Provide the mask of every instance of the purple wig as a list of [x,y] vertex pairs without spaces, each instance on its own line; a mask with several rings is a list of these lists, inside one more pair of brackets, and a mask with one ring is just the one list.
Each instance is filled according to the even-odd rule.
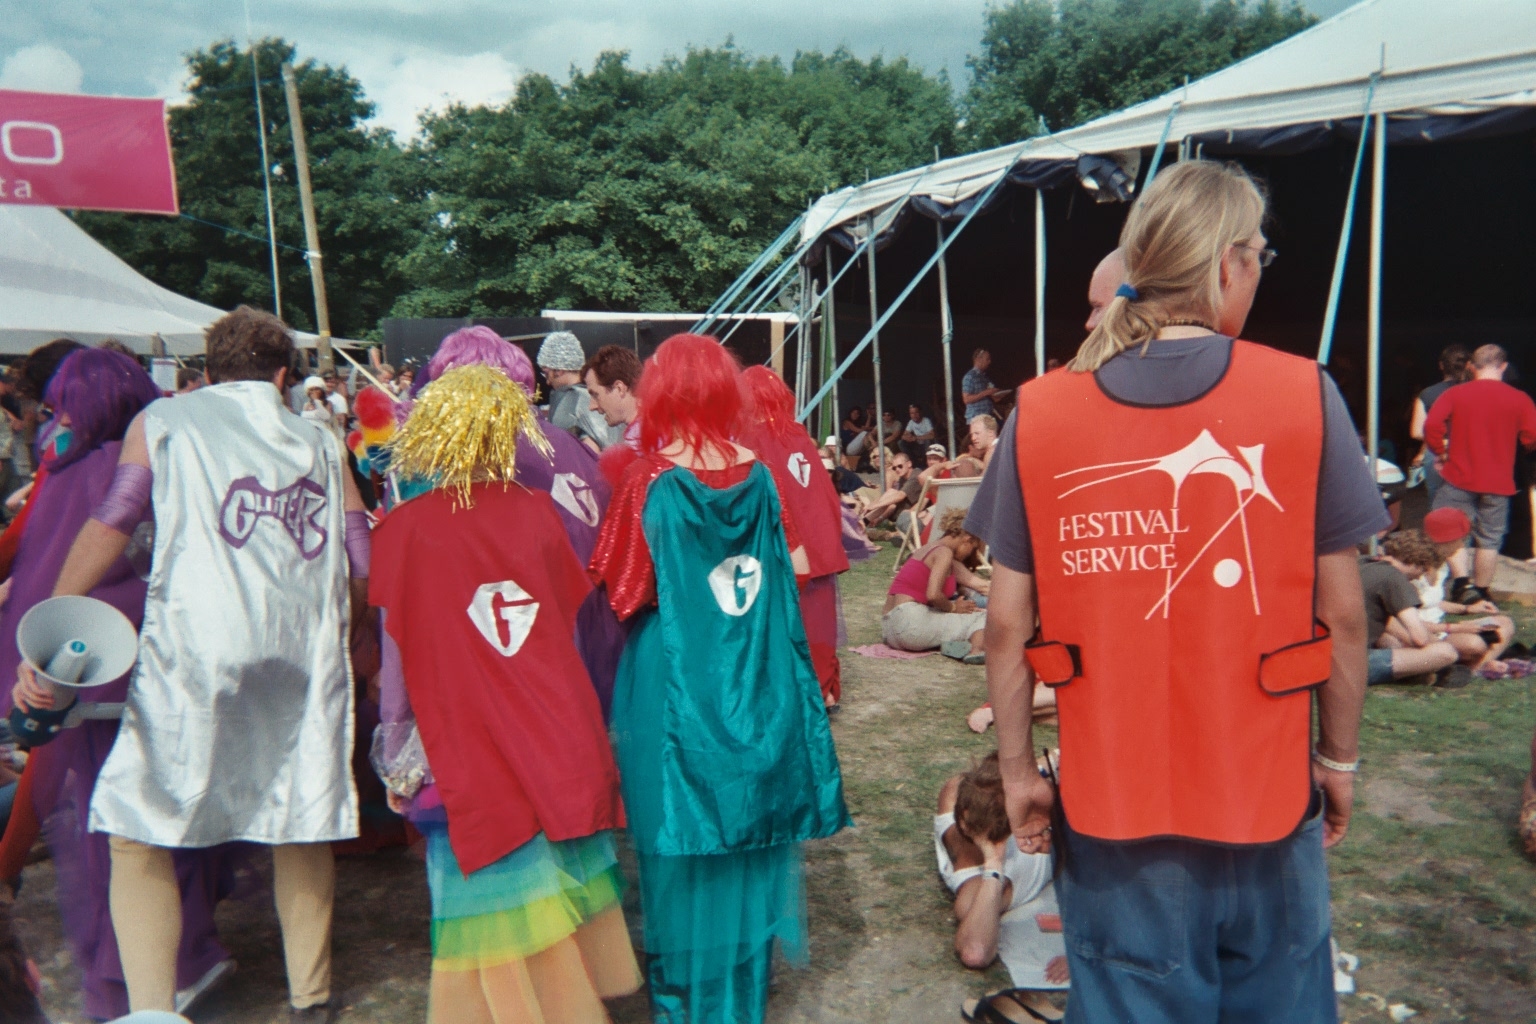
[[80,349],[65,358],[48,383],[44,402],[54,409],[56,417],[68,416],[72,435],[69,446],[54,465],[57,470],[76,461],[107,442],[121,440],[133,418],[147,405],[161,397],[159,390],[135,359],[114,351],[102,349]]
[[459,329],[445,337],[424,371],[417,377],[413,393],[451,369],[471,365],[484,365],[499,369],[532,396],[536,386],[536,378],[531,360],[520,346],[506,341],[491,328],[477,325]]

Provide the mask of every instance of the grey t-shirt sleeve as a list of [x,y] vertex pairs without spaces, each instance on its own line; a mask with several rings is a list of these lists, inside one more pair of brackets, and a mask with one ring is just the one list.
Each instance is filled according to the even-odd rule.
[[1315,550],[1322,555],[1351,548],[1389,527],[1391,523],[1350,414],[1335,383],[1327,373],[1322,372],[1324,438],[1318,488]]
[[1010,412],[966,519],[966,530],[988,544],[990,560],[1015,572],[1033,574],[1032,551],[1017,466],[1015,413]]

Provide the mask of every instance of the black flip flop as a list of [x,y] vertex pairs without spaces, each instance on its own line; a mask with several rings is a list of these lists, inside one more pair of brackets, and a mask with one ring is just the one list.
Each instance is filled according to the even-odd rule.
[[[1047,1016],[1022,1000],[1022,996],[1033,995],[1033,990],[1010,988],[993,993],[978,1000],[969,1013],[962,1004],[961,1016],[971,1024],[1027,1024],[1031,1021],[1058,1022],[1064,1018],[1064,1014],[1052,1008],[1052,1016]],[[1017,1017],[1005,1012],[997,1003],[1005,1002],[1010,1009],[1015,1008],[1024,1012],[1028,1017]]]

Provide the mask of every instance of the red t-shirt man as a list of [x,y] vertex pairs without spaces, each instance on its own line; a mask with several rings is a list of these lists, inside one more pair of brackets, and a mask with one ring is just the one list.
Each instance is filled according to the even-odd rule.
[[1468,493],[1508,496],[1515,494],[1514,469],[1517,443],[1528,449],[1536,446],[1536,405],[1530,396],[1494,377],[1475,379],[1446,390],[1429,411],[1424,430],[1427,445],[1444,460],[1440,470],[1446,481]]
[[1429,411],[1423,428],[1426,445],[1441,461],[1440,470],[1445,482],[1435,495],[1434,508],[1459,508],[1473,524],[1472,541],[1477,551],[1469,567],[1466,551],[1458,551],[1450,560],[1453,577],[1451,600],[1472,604],[1487,598],[1508,524],[1509,497],[1515,493],[1514,471],[1517,444],[1528,449],[1536,446],[1536,405],[1529,396],[1501,381],[1507,366],[1507,354],[1499,345],[1479,346],[1472,358],[1474,379],[1446,390]]

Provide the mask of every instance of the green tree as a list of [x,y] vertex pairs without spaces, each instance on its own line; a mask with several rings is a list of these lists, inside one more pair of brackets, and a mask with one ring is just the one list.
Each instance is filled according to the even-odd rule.
[[[166,287],[224,309],[241,303],[273,308],[266,213],[250,52],[226,40],[189,55],[190,100],[170,110],[169,123],[183,218],[84,212],[77,217],[82,226],[142,273]],[[359,83],[343,70],[305,61],[294,67],[306,133],[333,333],[343,338],[368,336],[405,286],[400,263],[424,231],[422,209],[402,190],[410,181],[405,156],[389,132],[364,126],[373,111]],[[294,326],[313,331],[314,310],[287,107],[279,68],[295,59],[292,45],[272,38],[257,44],[269,155],[274,168],[273,195],[278,242],[283,316]]]
[[968,60],[974,80],[963,101],[965,140],[976,148],[997,146],[1040,133],[1042,117],[1049,130],[1062,130],[1171,90],[1186,80],[1201,77],[1272,45],[1316,22],[1294,2],[1223,0],[1014,0],[986,11],[981,53]]
[[431,210],[430,229],[406,263],[416,287],[395,305],[395,316],[529,314],[543,307],[670,310],[703,308],[810,201],[832,188],[931,160],[935,145],[953,153],[954,108],[947,80],[929,78],[905,61],[859,60],[845,51],[798,54],[792,62],[749,57],[729,45],[692,51],[649,70],[634,70],[622,53],[604,53],[589,71],[575,70],[564,87],[539,74],[523,78],[513,99],[501,109],[457,107],[423,121],[423,137],[412,149],[415,196]]

